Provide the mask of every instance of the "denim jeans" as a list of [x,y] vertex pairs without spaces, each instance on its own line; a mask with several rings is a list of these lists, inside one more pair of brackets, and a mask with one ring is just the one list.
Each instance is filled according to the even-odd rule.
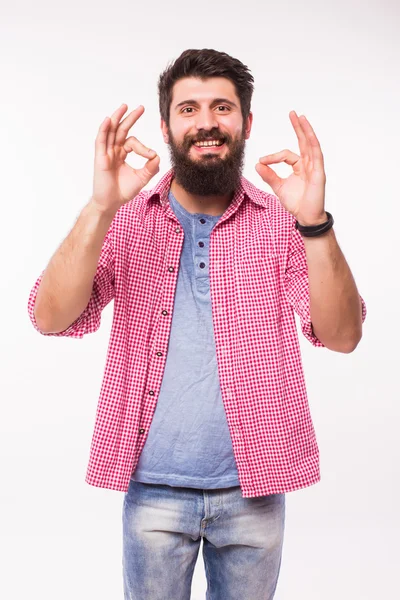
[[200,546],[203,538],[203,555],[207,585],[206,600],[273,600],[280,567],[285,517],[285,496],[280,494],[251,498],[243,498],[239,487],[214,490],[206,490],[142,483],[131,480],[128,491],[125,495],[123,513],[123,571],[125,600],[189,600],[193,573]]

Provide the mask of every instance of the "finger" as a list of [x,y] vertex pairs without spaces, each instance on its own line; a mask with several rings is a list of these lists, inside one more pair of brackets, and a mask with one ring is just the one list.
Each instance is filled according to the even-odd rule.
[[95,154],[98,156],[103,156],[106,154],[107,142],[108,132],[110,125],[110,118],[106,117],[100,126],[95,142]]
[[131,135],[125,142],[123,147],[126,152],[129,153],[133,151],[137,154],[143,157],[152,159],[156,156],[156,152],[154,150],[150,149],[141,143],[138,139]]
[[279,195],[279,191],[283,183],[283,179],[278,176],[271,168],[259,162],[256,165],[256,170],[265,182],[269,185],[276,195]]
[[311,125],[307,119],[303,114],[299,118],[302,128],[307,138],[310,150],[311,156],[310,158],[314,165],[320,168],[324,168],[323,154],[321,149],[320,144],[314,131]]
[[153,176],[157,174],[159,170],[160,158],[157,154],[154,158],[149,159],[141,169],[136,170],[136,174],[140,179],[144,187],[150,180]]
[[124,142],[127,136],[129,131],[136,121],[141,117],[144,112],[144,108],[141,104],[127,116],[118,126],[116,133],[115,139],[115,143],[118,144],[123,145]]
[[271,164],[275,164],[279,163],[284,162],[289,165],[293,166],[295,164],[299,161],[301,157],[293,152],[286,149],[276,153],[259,158],[259,162],[265,165]]
[[308,156],[310,160],[311,158],[308,145],[308,141],[306,136],[302,128],[298,117],[295,111],[291,111],[289,114],[289,117],[296,134],[299,144],[300,153],[303,157]]
[[115,135],[120,121],[123,115],[124,115],[128,108],[126,104],[122,104],[113,114],[111,117],[111,123],[107,139],[107,151],[113,149],[115,141]]

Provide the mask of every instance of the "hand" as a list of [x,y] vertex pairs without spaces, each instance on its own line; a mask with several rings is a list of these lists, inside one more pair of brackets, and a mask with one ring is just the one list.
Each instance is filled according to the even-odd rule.
[[[141,190],[159,170],[159,158],[155,151],[147,148],[133,136],[127,138],[128,133],[131,128],[144,112],[144,107],[140,106],[133,111],[121,122],[121,118],[127,111],[128,105],[124,104],[115,111],[111,118],[107,117],[100,126],[95,145],[95,153],[94,176],[92,203],[103,212],[116,212],[121,206],[129,201],[138,194]],[[125,162],[127,155],[132,151],[141,156],[148,159],[144,166],[140,169],[134,169]]]
[[[280,152],[260,158],[256,166],[256,170],[262,178],[272,189],[285,209],[295,216],[300,225],[315,225],[325,222],[327,218],[324,206],[326,177],[322,152],[317,138],[310,124],[304,115],[299,117],[292,110],[289,116],[299,142],[300,156],[288,150],[284,150]],[[281,178],[267,165],[281,163],[283,161],[293,167],[293,173],[286,179]]]

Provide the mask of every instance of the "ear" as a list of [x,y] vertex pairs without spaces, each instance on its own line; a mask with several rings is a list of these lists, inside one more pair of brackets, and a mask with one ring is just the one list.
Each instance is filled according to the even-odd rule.
[[245,126],[245,139],[249,139],[253,121],[253,116],[252,112],[250,112],[248,117],[247,118]]
[[169,138],[168,127],[166,123],[162,118],[161,121],[161,129],[164,141],[167,145],[169,142]]

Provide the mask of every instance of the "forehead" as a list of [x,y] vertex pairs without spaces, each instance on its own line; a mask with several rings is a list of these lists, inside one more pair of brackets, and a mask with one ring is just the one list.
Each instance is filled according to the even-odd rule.
[[174,84],[172,92],[172,107],[181,102],[188,100],[195,100],[199,102],[209,102],[216,98],[225,98],[239,104],[239,99],[236,92],[235,87],[231,80],[223,77],[213,77],[205,79],[201,79],[197,77],[187,77],[179,80]]

